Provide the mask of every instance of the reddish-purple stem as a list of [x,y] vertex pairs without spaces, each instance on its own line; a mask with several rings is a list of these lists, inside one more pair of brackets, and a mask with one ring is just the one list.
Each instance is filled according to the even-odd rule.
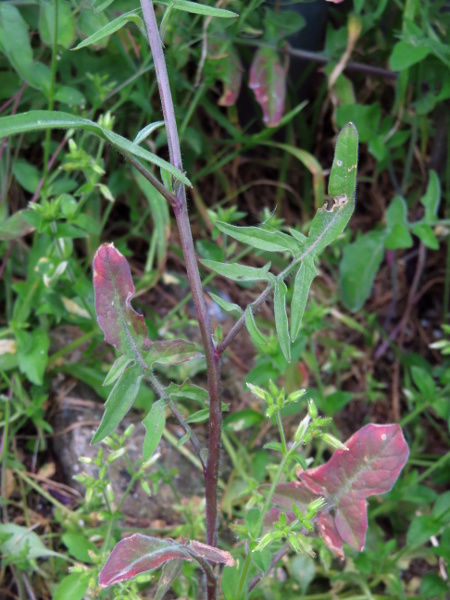
[[[217,489],[219,466],[221,430],[220,375],[220,355],[216,350],[212,335],[212,326],[204,295],[189,221],[186,198],[186,191],[184,185],[177,183],[176,188],[177,203],[173,207],[180,237],[180,241],[186,265],[186,269],[204,347],[207,367],[210,410],[208,456],[205,480],[207,544],[217,546]],[[151,0],[140,0],[153,58],[166,128],[170,161],[177,169],[182,170],[182,163],[180,146],[172,98],[166,65],[154,9]],[[216,589],[208,585],[208,600],[214,600],[216,596]]]

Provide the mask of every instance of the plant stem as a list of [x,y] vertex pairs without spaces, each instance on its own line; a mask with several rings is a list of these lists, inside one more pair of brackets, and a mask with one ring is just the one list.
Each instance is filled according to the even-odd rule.
[[[212,336],[212,327],[203,292],[188,215],[185,186],[177,182],[176,187],[177,202],[173,207],[179,232],[181,245],[186,265],[186,269],[204,347],[207,366],[209,395],[210,399],[210,423],[208,457],[205,479],[206,495],[206,512],[207,544],[217,546],[217,490],[220,450],[221,428],[220,377],[220,355],[216,351]],[[154,62],[158,85],[166,128],[170,158],[170,162],[182,172],[181,152],[175,116],[166,65],[153,6],[151,0],[140,0]],[[208,599],[213,600],[216,594],[215,585],[213,589],[208,583]]]

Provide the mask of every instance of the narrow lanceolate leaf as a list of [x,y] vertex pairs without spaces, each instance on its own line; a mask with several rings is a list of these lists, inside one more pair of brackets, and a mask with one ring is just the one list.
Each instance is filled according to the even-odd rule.
[[140,130],[133,141],[133,143],[140,145],[154,131],[160,127],[161,127],[166,123],[163,121],[158,121],[149,124]]
[[214,225],[222,232],[243,243],[259,249],[271,252],[284,252],[289,251],[294,255],[300,251],[301,247],[297,240],[290,236],[267,225],[259,227],[241,227],[218,221]]
[[106,400],[104,414],[101,423],[92,440],[92,444],[98,443],[112,433],[130,409],[137,395],[143,378],[142,370],[138,365],[125,371],[117,382]]
[[114,363],[110,369],[103,383],[103,386],[108,386],[113,384],[134,361],[134,360],[122,354]]
[[256,324],[253,312],[251,306],[248,306],[245,312],[245,321],[247,329],[253,342],[257,346],[267,346],[268,342],[265,336],[261,333]]
[[148,337],[148,330],[143,316],[135,312],[130,303],[134,295],[135,290],[127,260],[112,244],[104,244],[97,250],[93,263],[94,279],[95,305],[98,322],[105,335],[105,341],[111,344],[128,357],[139,360],[141,367],[143,366],[142,353],[150,349],[151,341]]
[[227,313],[239,318],[243,313],[243,311],[240,306],[234,303],[230,303],[219,296],[211,292],[208,292],[211,297],[220,307],[223,310]]
[[289,334],[288,318],[286,308],[286,300],[287,288],[285,283],[281,280],[276,284],[274,296],[274,308],[276,329],[282,353],[289,364],[291,360],[291,342]]
[[191,184],[184,174],[168,162],[138,145],[92,121],[67,113],[56,111],[30,111],[30,112],[18,114],[0,118],[0,139],[8,136],[40,130],[53,129],[81,129],[95,134],[111,143],[115,149],[124,154],[129,154],[148,161],[167,171],[177,179],[191,187]]
[[99,585],[104,588],[118,582],[129,580],[144,572],[154,569],[169,560],[175,559],[189,561],[199,558],[208,560],[215,564],[224,564],[230,566],[234,566],[234,561],[229,552],[197,542],[192,542],[188,545],[181,544],[171,539],[164,540],[140,534],[135,534],[120,541],[115,547],[106,562],[99,576]]
[[153,455],[161,439],[165,425],[165,412],[166,404],[165,400],[161,399],[155,402],[154,402],[149,412],[143,421],[146,431],[143,447],[143,461],[149,460]]
[[77,50],[90,45],[98,43],[101,40],[119,30],[130,22],[136,24],[143,33],[145,29],[143,21],[139,15],[137,14],[138,10],[133,10],[123,14],[113,20],[77,45],[73,50]]
[[358,156],[358,133],[356,128],[352,122],[344,126],[339,134],[335,150],[335,154],[329,180],[329,195],[335,199],[343,199],[345,195],[347,199],[354,199],[356,192]]
[[273,274],[269,272],[271,263],[266,264],[263,268],[258,268],[237,264],[226,264],[219,262],[206,259],[199,261],[206,267],[214,271],[223,276],[236,281],[262,281],[271,282],[275,280],[275,278]]
[[330,549],[340,557],[344,557],[343,548],[344,542],[360,552],[364,548],[367,525],[367,497],[385,493],[391,490],[408,458],[409,451],[400,427],[396,424],[388,425],[378,425],[370,424],[357,431],[345,444],[348,450],[337,450],[328,462],[322,466],[304,471],[299,469],[298,474],[300,481],[278,484],[273,500],[275,504],[289,512],[294,502],[300,510],[305,510],[310,502],[322,496],[326,502],[326,510],[317,512],[317,524],[322,537]]
[[283,115],[286,90],[286,74],[275,50],[271,48],[261,47],[256,52],[251,66],[249,84],[250,88],[254,91],[256,99],[260,105],[263,111],[263,121],[267,127],[273,127],[278,125]]
[[313,280],[317,276],[317,271],[314,264],[314,260],[310,257],[307,257],[301,264],[295,278],[292,298],[291,303],[291,339],[293,343],[296,340],[300,330],[310,288]]
[[173,0],[154,0],[159,4],[170,6],[173,1],[173,7],[174,9],[204,16],[208,16],[224,18],[237,18],[238,14],[228,10],[213,7],[199,3],[186,0],[176,0],[174,3]]

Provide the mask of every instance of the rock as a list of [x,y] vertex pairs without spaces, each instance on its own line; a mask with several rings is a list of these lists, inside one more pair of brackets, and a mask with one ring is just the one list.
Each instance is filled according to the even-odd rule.
[[[146,481],[153,490],[152,478],[158,480],[157,473],[167,480],[171,470],[178,471],[173,477],[173,488],[163,480],[157,487],[157,491],[150,498],[142,488],[140,482],[136,481],[121,508],[128,524],[138,527],[149,527],[179,524],[183,522],[183,517],[175,507],[180,502],[186,504],[192,501],[196,505],[200,503],[204,495],[204,484],[203,473],[182,455],[179,450],[162,438],[157,451],[161,455],[147,472]],[[84,399],[93,397],[93,392],[88,387],[76,385],[76,392],[62,399],[53,421],[54,432],[53,445],[56,460],[59,464],[66,482],[84,495],[86,491],[85,486],[73,479],[74,475],[78,475],[84,472],[97,478],[100,470],[96,466],[79,462],[80,457],[96,458],[100,445],[92,446],[90,442],[103,413],[103,405],[100,401]],[[114,493],[116,506],[121,499],[131,480],[126,457],[136,466],[141,460],[145,430],[136,413],[130,412],[115,432],[121,435],[130,424],[134,424],[134,430],[127,442],[127,455],[123,456],[108,465],[108,478],[111,482]],[[173,435],[181,438],[182,430],[174,423],[170,428]],[[112,451],[102,443],[106,456]],[[188,441],[185,448],[192,450]]]

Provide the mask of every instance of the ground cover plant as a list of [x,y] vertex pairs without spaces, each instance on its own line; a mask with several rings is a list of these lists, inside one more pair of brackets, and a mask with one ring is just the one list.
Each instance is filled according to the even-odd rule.
[[[165,597],[326,597],[330,592],[340,597],[443,597],[447,594],[448,526],[448,354],[445,339],[429,345],[449,313],[449,263],[420,287],[425,270],[440,265],[449,207],[441,202],[441,180],[448,189],[449,162],[444,153],[447,91],[444,74],[449,61],[444,32],[449,20],[444,5],[358,3],[331,11],[323,54],[291,47],[297,31],[319,28],[320,19],[297,4],[156,2],[158,21],[151,2],[110,1],[79,5],[52,0],[26,4],[7,2],[0,6],[0,46],[5,116],[0,117],[3,222],[1,226],[4,321],[0,366],[3,379],[1,585],[10,597]],[[54,482],[52,407],[66,378],[84,382],[107,401],[93,438],[94,454],[81,460],[96,471],[75,476],[86,491],[74,501],[71,488]],[[137,484],[154,499],[163,481],[175,488],[176,478],[158,467],[163,438],[187,456],[205,482],[204,503],[178,506],[184,522],[166,527],[127,527],[122,509]],[[288,62],[299,57],[326,65],[324,84],[316,88],[319,100],[306,107],[299,84],[309,78],[312,64],[289,80]],[[390,180],[393,191],[379,204],[363,202],[362,230],[353,242],[347,225],[355,209],[359,131],[362,144],[358,195],[378,199]],[[348,59],[372,37],[389,61],[390,70]],[[145,432],[138,461],[131,458],[135,427],[117,428],[133,404],[140,410]],[[127,485],[118,498],[109,475],[112,464],[124,459]],[[369,79],[395,80],[395,99]],[[159,303],[173,284],[182,293],[172,292],[172,310],[162,311]],[[246,89],[254,91],[253,113],[261,114],[259,129],[247,109]],[[225,395],[240,368],[243,372],[240,392]],[[248,191],[273,182],[277,191],[271,196]],[[383,270],[393,282],[383,302]],[[359,89],[350,73],[362,73],[367,83]],[[396,38],[377,26],[384,21],[392,23]],[[330,166],[327,198],[324,185],[326,164]],[[411,333],[412,322],[420,329],[419,343]],[[186,190],[194,202],[188,215]],[[327,445],[337,449],[329,460]],[[429,292],[440,285],[441,297]],[[28,31],[39,32],[32,43]]]

